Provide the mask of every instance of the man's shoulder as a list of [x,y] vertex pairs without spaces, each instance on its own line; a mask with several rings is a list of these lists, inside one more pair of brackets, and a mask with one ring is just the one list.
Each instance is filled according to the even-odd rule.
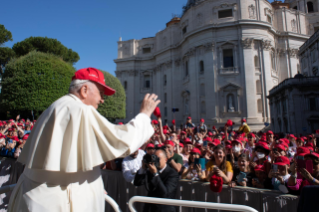
[[166,172],[166,174],[171,176],[175,176],[179,177],[178,172],[173,168],[168,165],[167,166],[164,171],[165,174]]
[[174,153],[173,159],[182,159],[182,156],[180,154]]

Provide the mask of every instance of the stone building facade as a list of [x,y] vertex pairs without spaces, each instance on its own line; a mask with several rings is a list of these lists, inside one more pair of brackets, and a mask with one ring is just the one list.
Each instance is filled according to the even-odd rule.
[[[241,118],[246,118],[249,125],[255,130],[261,129],[265,122],[270,122],[270,111],[267,96],[272,88],[285,79],[294,76],[299,70],[298,49],[313,33],[315,27],[319,25],[318,0],[313,0],[314,12],[302,11],[306,8],[299,6],[301,10],[292,9],[297,1],[283,3],[279,2],[270,3],[264,0],[188,0],[181,18],[174,18],[168,23],[165,29],[157,33],[154,37],[137,40],[118,41],[118,58],[114,61],[117,65],[116,74],[126,90],[127,100],[127,117],[124,121],[128,121],[139,111],[141,102],[146,93],[156,93],[162,101],[160,105],[164,120],[169,122],[174,118],[178,124],[184,123],[187,116],[191,116],[194,122],[198,123],[200,118],[205,118],[207,126],[222,126],[228,118],[239,123]],[[173,113],[171,108],[179,108],[179,112]]]

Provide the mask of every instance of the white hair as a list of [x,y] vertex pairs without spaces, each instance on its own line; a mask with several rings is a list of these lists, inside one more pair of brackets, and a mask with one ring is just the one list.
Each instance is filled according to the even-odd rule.
[[69,87],[69,93],[77,93],[85,83],[89,83],[91,81],[87,80],[84,80],[76,79],[72,81]]

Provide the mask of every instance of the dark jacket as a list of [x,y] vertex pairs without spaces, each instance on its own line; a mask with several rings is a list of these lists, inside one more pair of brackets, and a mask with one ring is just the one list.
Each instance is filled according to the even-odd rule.
[[[154,175],[148,171],[147,170],[146,174],[141,174],[137,173],[135,177],[134,184],[136,186],[138,186],[145,185],[146,181],[146,176],[147,174],[148,188],[149,188],[148,195],[150,197],[165,198],[172,199],[176,199],[176,194],[179,182],[179,176],[177,172],[172,168],[168,165],[167,165],[163,172],[158,175],[159,176],[154,177]],[[153,204],[148,204],[146,203],[144,207],[144,212],[175,212],[177,207],[173,206]]]

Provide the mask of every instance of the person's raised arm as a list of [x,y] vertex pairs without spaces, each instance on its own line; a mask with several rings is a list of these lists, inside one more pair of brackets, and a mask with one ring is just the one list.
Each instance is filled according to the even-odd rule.
[[158,117],[159,129],[160,138],[163,144],[166,140],[166,138],[163,132],[162,120],[161,117]]

